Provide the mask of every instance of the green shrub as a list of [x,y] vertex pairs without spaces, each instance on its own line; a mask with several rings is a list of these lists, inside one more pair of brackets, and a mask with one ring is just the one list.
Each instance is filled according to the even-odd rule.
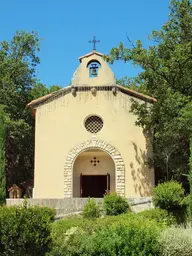
[[87,201],[86,205],[84,206],[83,213],[83,217],[86,218],[97,218],[101,216],[101,210],[99,206],[100,205],[97,205],[94,198],[89,198]]
[[184,200],[184,204],[186,205],[187,209],[187,216],[189,221],[192,221],[192,196],[191,195],[187,195],[189,196],[186,196]]
[[111,226],[120,221],[120,218],[115,216],[108,216],[104,218],[90,219],[85,219],[80,216],[76,216],[73,218],[65,218],[61,220],[55,222],[51,224],[52,230],[52,236],[54,245],[59,246],[61,246],[66,237],[66,233],[67,234],[69,230],[73,230],[78,227],[84,231],[88,235],[98,231],[99,230],[103,229],[105,227]]
[[[87,233],[87,229],[81,227],[70,229],[66,238],[62,240],[62,243],[53,248],[53,250],[47,255],[52,256],[60,256],[65,255],[76,256],[80,255],[89,256],[102,256],[104,255],[109,256],[124,255],[131,256],[135,255],[142,256],[152,256],[159,255],[159,245],[158,241],[161,229],[155,221],[144,220],[143,218],[134,214],[126,214],[119,216],[111,217],[107,217],[103,219],[97,219],[95,222],[103,224],[103,227],[98,229],[97,228],[91,233]],[[87,223],[91,226],[93,221]],[[107,227],[106,224],[106,219],[107,221]]]
[[114,216],[117,215],[130,211],[130,207],[126,199],[115,193],[111,193],[104,196],[104,208],[106,215]]
[[153,189],[153,202],[155,206],[160,208],[169,210],[170,209],[182,208],[183,207],[184,193],[184,189],[183,189],[181,184],[177,182],[173,181],[169,181],[169,182],[162,183],[157,186],[157,187]]
[[166,209],[169,213],[169,214],[174,216],[178,224],[182,223],[186,223],[187,219],[187,207],[184,193],[184,189],[183,189],[181,184],[177,182],[173,181],[169,181],[169,182],[162,183],[157,186],[157,187],[153,189],[153,202],[155,206],[160,208],[162,209]]
[[[69,240],[73,238],[76,235],[77,231],[79,235],[80,231],[82,231],[83,235],[84,235],[88,236],[93,234],[93,233],[103,229],[105,227],[111,226],[113,224],[119,221],[116,216],[111,216],[103,218],[91,219],[85,219],[80,216],[75,216],[72,218],[66,218],[58,221],[51,224],[52,228],[51,236],[53,241],[53,246],[52,251],[47,255],[55,255],[57,256],[62,255],[66,255],[65,253],[66,247],[68,247]],[[76,246],[76,243],[75,245],[73,244],[72,246]]]
[[52,233],[56,234],[56,236],[61,237],[61,235],[67,231],[69,229],[73,227],[77,227],[82,225],[85,221],[83,218],[78,216],[79,217],[69,218],[65,218],[55,222],[51,224],[52,229]]
[[25,255],[29,256],[44,255],[50,249],[51,241],[50,233],[51,231],[50,222],[54,215],[54,210],[46,208],[40,207],[0,207],[0,237],[1,241],[0,248],[1,255],[11,256],[13,255],[18,256]]
[[168,226],[171,225],[176,224],[176,220],[174,216],[170,215],[167,210],[158,208],[153,208],[155,209],[145,210],[143,211],[138,213],[139,216],[141,216],[146,219],[153,220],[154,220],[159,223],[164,224]]
[[34,209],[36,209],[40,212],[42,216],[47,216],[48,220],[52,222],[54,221],[56,214],[56,210],[52,208],[46,207],[34,207]]
[[191,256],[192,254],[192,229],[191,227],[185,228],[180,227],[176,228],[172,227],[162,232],[159,241],[160,242],[161,254],[163,256]]

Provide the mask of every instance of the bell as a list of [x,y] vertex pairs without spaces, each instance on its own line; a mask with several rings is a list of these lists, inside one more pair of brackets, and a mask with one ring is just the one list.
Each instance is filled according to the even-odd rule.
[[97,71],[95,67],[91,69],[91,73],[94,77],[95,76],[97,75]]

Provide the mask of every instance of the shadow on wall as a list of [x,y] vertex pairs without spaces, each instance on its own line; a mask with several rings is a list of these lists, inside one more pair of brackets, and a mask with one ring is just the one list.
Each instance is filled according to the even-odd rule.
[[135,159],[138,164],[136,167],[133,162],[130,163],[131,173],[134,183],[135,194],[142,196],[140,197],[146,197],[151,196],[152,189],[154,185],[154,171],[149,166],[149,160],[152,156],[152,142],[150,138],[150,135],[145,131],[144,130],[144,135],[146,139],[146,149],[145,151],[141,150],[133,141],[133,146],[135,153]]

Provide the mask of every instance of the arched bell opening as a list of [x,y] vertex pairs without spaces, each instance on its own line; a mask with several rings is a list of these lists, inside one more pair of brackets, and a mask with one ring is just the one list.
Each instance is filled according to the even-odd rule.
[[97,77],[99,72],[99,69],[101,66],[100,62],[96,60],[90,60],[92,61],[88,62],[87,67],[89,70],[89,77],[92,78]]
[[79,154],[76,159],[73,166],[73,197],[92,197],[99,198],[103,197],[105,193],[110,192],[115,192],[115,165],[113,160],[109,154],[104,151],[96,149],[90,149]]

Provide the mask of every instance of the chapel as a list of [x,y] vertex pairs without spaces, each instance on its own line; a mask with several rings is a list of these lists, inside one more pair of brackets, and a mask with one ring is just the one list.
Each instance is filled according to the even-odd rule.
[[135,124],[137,117],[130,110],[133,99],[140,103],[154,104],[156,100],[153,98],[128,89],[116,83],[115,75],[105,60],[102,53],[93,50],[93,51],[79,58],[79,66],[75,72],[72,79],[71,85],[64,88],[58,91],[34,100],[28,104],[34,114],[35,120],[35,150],[34,185],[33,198],[56,198],[103,197],[105,193],[111,192],[115,192],[128,198],[135,198],[151,196],[151,192],[154,185],[154,170],[148,166],[148,159],[152,157],[152,139],[145,130]]

